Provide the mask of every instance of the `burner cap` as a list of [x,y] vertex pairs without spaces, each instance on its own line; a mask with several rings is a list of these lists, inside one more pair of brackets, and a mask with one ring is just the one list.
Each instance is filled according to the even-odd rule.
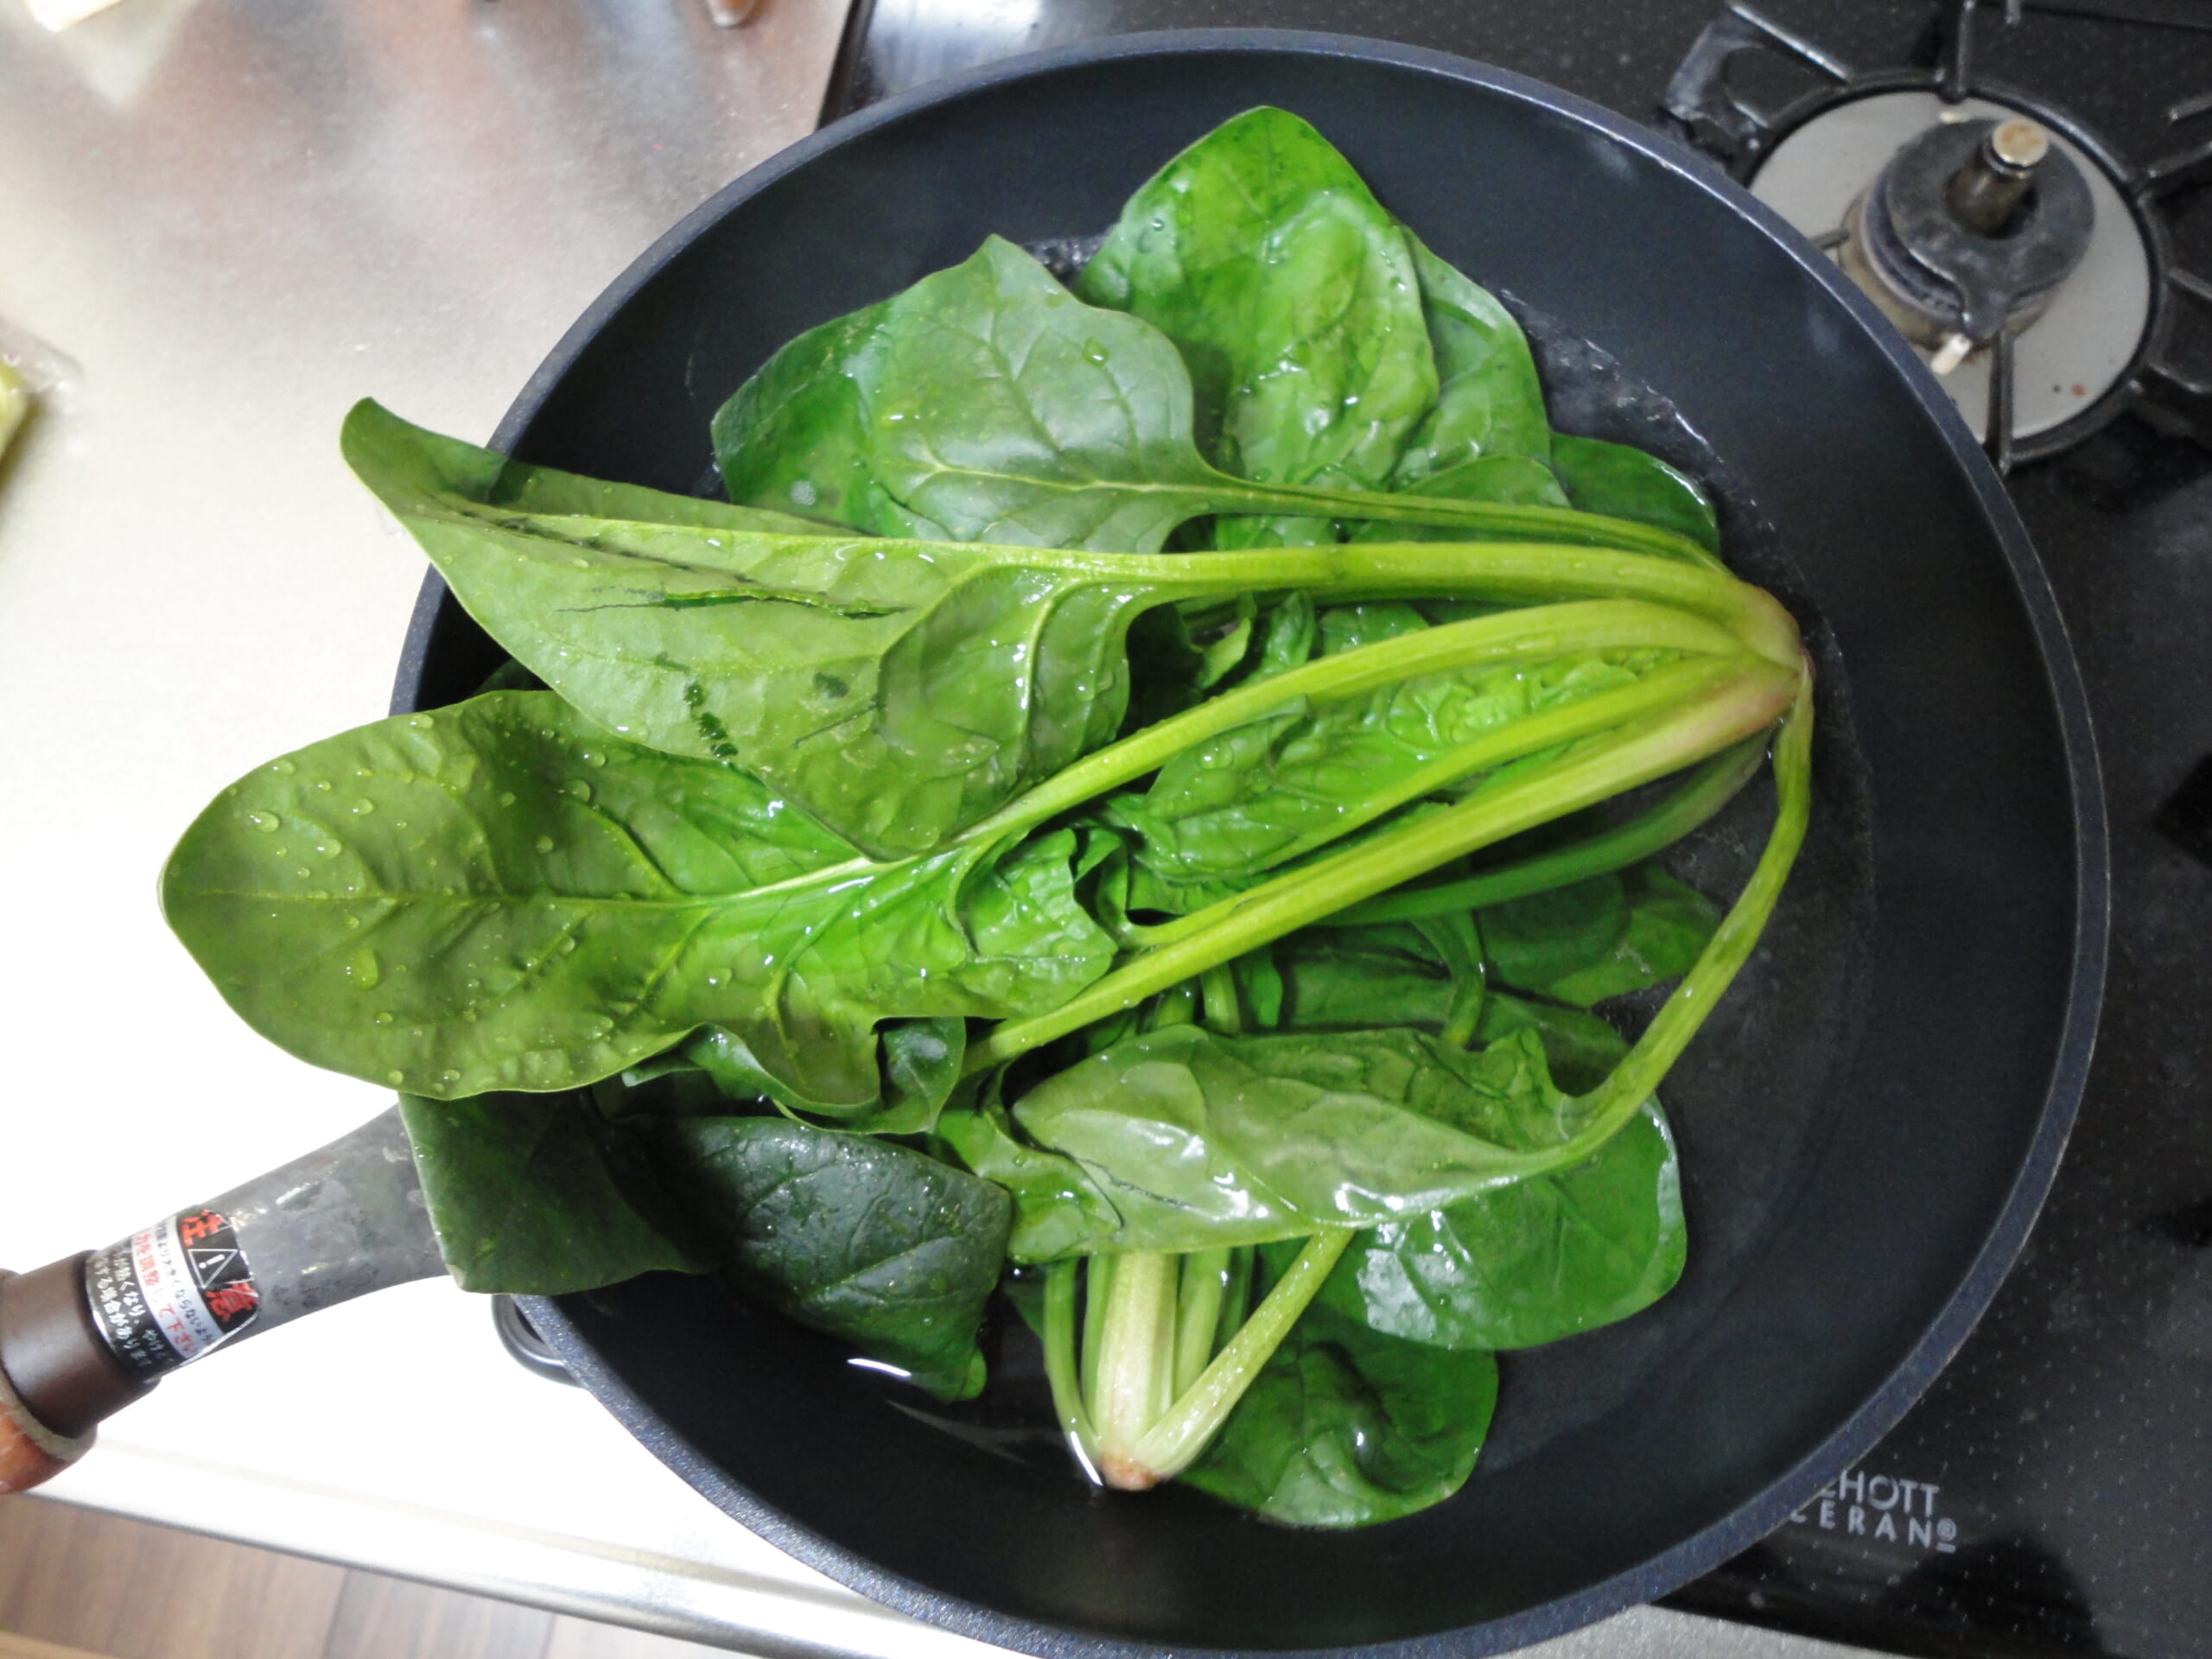
[[[1832,105],[1783,137],[1750,181],[1751,190],[1809,238],[1831,240],[1839,228],[1855,228],[1860,208],[1885,205],[1889,213],[1845,251],[1845,261],[1887,262],[1880,286],[1905,289],[1916,276],[1924,285],[1919,311],[1900,301],[1884,306],[1925,357],[1949,356],[1943,384],[1978,432],[1988,410],[1988,352],[1978,346],[1996,331],[1969,330],[1970,355],[1924,321],[1947,304],[1957,316],[1956,283],[1913,247],[1885,242],[1884,231],[1914,214],[1924,234],[1931,213],[1952,226],[1951,251],[1986,255],[2026,232],[2038,211],[2047,217],[2053,195],[2081,187],[2070,208],[2087,222],[2026,262],[2025,292],[2004,308],[2014,324],[2013,435],[2024,440],[2082,416],[2126,374],[2151,321],[2154,264],[2146,236],[2112,178],[2094,156],[2035,111],[1978,98],[1947,105],[1933,92],[1898,91],[1872,94]],[[1997,183],[2005,171],[2033,172],[2035,204],[2015,220],[1999,215],[2003,193],[1968,207],[1999,226],[1994,238],[1961,226],[1948,191],[1979,152]]]

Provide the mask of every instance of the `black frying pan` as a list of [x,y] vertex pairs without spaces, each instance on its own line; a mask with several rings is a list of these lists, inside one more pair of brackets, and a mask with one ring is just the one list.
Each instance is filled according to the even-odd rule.
[[[1454,1500],[1409,1519],[1348,1535],[1278,1529],[1175,1489],[1133,1498],[1088,1490],[1055,1446],[1017,1329],[1001,1332],[992,1398],[963,1410],[925,1407],[849,1364],[835,1344],[733,1300],[713,1281],[661,1276],[530,1308],[575,1375],[657,1453],[727,1511],[832,1577],[920,1618],[1030,1653],[1075,1656],[1173,1647],[1497,1653],[1663,1593],[1755,1541],[1876,1440],[1955,1350],[2016,1254],[2049,1184],[2082,1088],[2101,976],[2106,906],[2103,826],[2086,709],[2058,621],[2020,525],[1947,398],[1869,306],[1777,219],[1700,162],[1599,110],[1529,81],[1436,54],[1325,35],[1236,32],[1124,37],[964,75],[838,123],[739,181],[664,238],[577,324],[524,391],[493,442],[531,461],[681,491],[700,484],[715,407],[785,339],[965,257],[988,232],[1028,244],[1100,231],[1162,160],[1232,113],[1274,102],[1312,120],[1435,250],[1523,311],[1562,426],[1652,446],[1715,486],[1732,557],[1806,621],[1820,658],[1819,817],[1761,953],[1669,1084],[1693,1233],[1688,1275],[1659,1306],[1614,1328],[1506,1359],[1497,1427],[1472,1480]],[[432,577],[410,638],[394,706],[414,710],[467,696],[498,656]],[[1690,874],[1717,888],[1739,877],[1764,827],[1752,800],[1704,838]]]

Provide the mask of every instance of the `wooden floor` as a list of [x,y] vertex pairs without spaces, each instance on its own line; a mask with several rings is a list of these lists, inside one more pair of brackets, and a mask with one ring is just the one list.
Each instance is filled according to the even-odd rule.
[[722,1650],[285,1555],[29,1497],[0,1497],[0,1659],[709,1659]]

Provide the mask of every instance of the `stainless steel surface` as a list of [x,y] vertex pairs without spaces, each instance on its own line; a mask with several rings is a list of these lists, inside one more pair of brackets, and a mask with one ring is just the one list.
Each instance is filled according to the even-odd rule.
[[[380,1109],[385,1096],[290,1061],[240,1026],[160,925],[153,883],[168,845],[216,790],[268,756],[380,715],[422,562],[339,464],[338,420],[365,393],[429,426],[480,438],[571,320],[641,249],[714,189],[810,130],[843,16],[835,0],[763,0],[743,29],[718,29],[699,0],[404,0],[290,7],[237,0],[128,0],[57,36],[0,0],[0,353],[25,361],[42,405],[0,473],[0,688],[12,785],[0,796],[0,868],[10,872],[0,995],[12,1064],[6,1130],[14,1166],[48,1173],[0,1215],[0,1261],[38,1261],[315,1148]],[[588,1398],[523,1374],[498,1345],[480,1301],[431,1281],[401,1286],[180,1375],[104,1432],[101,1450],[49,1490],[80,1503],[758,1652],[954,1658],[986,1650],[864,1603],[730,1524],[634,1444]],[[1847,1651],[1648,1609],[1536,1650],[1547,1659],[1802,1658]],[[991,5],[978,25],[1019,29],[1018,8]]]

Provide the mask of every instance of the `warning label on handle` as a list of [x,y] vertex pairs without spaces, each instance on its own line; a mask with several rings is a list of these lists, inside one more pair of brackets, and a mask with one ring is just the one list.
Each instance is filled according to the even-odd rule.
[[92,1312],[110,1347],[132,1372],[143,1377],[153,1377],[199,1357],[250,1325],[259,1312],[259,1294],[247,1259],[228,1217],[204,1207],[175,1216],[92,1256],[86,1263],[86,1288]]

